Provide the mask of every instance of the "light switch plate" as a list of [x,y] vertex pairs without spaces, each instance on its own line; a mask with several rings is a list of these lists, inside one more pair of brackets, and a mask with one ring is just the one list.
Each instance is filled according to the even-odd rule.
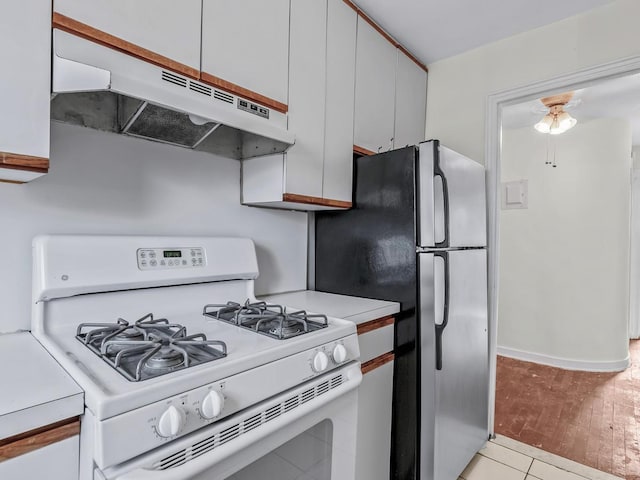
[[517,181],[506,182],[502,183],[502,193],[501,197],[502,209],[528,209],[528,180],[519,180]]

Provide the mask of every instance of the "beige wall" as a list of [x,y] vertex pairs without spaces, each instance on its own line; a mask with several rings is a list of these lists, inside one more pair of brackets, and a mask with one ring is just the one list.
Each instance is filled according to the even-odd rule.
[[484,163],[485,147],[485,103],[488,95],[512,88],[555,77],[589,67],[631,56],[640,55],[640,29],[636,23],[640,15],[640,0],[618,0],[610,5],[476,49],[472,51],[429,65],[426,138],[439,138],[445,145]]
[[[549,358],[549,364],[559,359],[579,367],[600,369],[611,363],[623,362],[628,356],[630,201],[631,169],[631,129],[627,120],[600,119],[579,124],[567,133],[552,137],[538,133],[532,127],[502,131],[502,181],[528,179],[529,208],[500,211],[500,281],[498,319],[498,345],[515,351],[526,352]],[[551,159],[555,150],[557,169],[545,164],[548,153]]]

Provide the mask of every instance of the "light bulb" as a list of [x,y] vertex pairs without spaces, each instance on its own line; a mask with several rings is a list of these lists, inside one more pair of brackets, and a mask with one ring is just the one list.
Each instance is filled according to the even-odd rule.
[[553,121],[553,118],[549,115],[545,115],[534,127],[538,132],[543,133],[549,133],[550,127]]
[[569,115],[567,112],[563,112],[559,115],[558,119],[560,124],[560,128],[562,129],[562,133],[568,130],[577,124],[577,120]]

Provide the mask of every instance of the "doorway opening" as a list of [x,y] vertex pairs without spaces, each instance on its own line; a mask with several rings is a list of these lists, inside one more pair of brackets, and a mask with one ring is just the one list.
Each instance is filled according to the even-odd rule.
[[[632,368],[626,370],[629,332],[633,333],[634,301],[629,302],[630,280],[635,282],[633,260],[629,252],[631,225],[629,221],[631,186],[631,130],[628,120],[615,113],[615,102],[609,102],[607,115],[593,116],[594,92],[604,85],[639,84],[640,59],[636,58],[594,68],[488,97],[487,159],[489,218],[490,347],[492,380],[496,388],[490,412],[492,431],[620,476],[640,475],[640,464],[627,459],[637,457],[638,433],[634,412],[639,376],[640,343],[632,343]],[[555,138],[535,131],[531,117],[523,125],[513,124],[513,112],[541,118],[547,113],[539,98],[572,91],[585,102],[572,112],[579,126]],[[622,446],[622,453],[607,446],[607,439]],[[623,373],[588,373],[583,370],[613,372],[624,369]],[[618,159],[615,168],[604,160]],[[621,145],[615,136],[629,141]],[[540,111],[531,111],[537,101]],[[625,441],[631,446],[625,454]]]

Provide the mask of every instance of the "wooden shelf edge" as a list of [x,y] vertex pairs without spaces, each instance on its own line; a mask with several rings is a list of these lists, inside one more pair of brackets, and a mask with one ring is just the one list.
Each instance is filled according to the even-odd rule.
[[366,148],[355,145],[353,145],[353,151],[354,153],[367,156],[376,154],[376,152],[366,149]]
[[330,199],[297,194],[287,193],[283,193],[283,201],[288,202],[308,204],[324,206],[336,208],[341,208],[348,209],[352,207],[352,202]]
[[361,365],[361,371],[363,375],[384,365],[394,360],[394,352],[389,352],[374,358],[366,362]]
[[288,105],[266,96],[240,86],[213,75],[206,72],[201,72],[200,79],[202,82],[228,92],[256,102],[282,113],[288,113]]
[[24,155],[7,152],[0,152],[0,168],[4,168],[30,171],[38,173],[48,173],[49,169],[49,158]]
[[350,7],[361,17],[368,23],[390,43],[395,47],[399,49],[419,67],[423,70],[428,73],[428,67],[420,61],[402,45],[398,42],[361,9],[350,0],[342,0]]
[[395,324],[395,318],[392,316],[387,316],[376,319],[357,325],[357,334],[361,335],[371,331],[391,325]]
[[0,462],[23,455],[30,452],[61,441],[79,434],[80,430],[80,422],[79,417],[74,417],[50,425],[7,438],[0,441]]
[[52,26],[66,32],[80,37],[140,59],[147,62],[155,65],[181,74],[193,79],[199,80],[200,76],[200,70],[186,65],[115,36],[61,14],[53,11]]

